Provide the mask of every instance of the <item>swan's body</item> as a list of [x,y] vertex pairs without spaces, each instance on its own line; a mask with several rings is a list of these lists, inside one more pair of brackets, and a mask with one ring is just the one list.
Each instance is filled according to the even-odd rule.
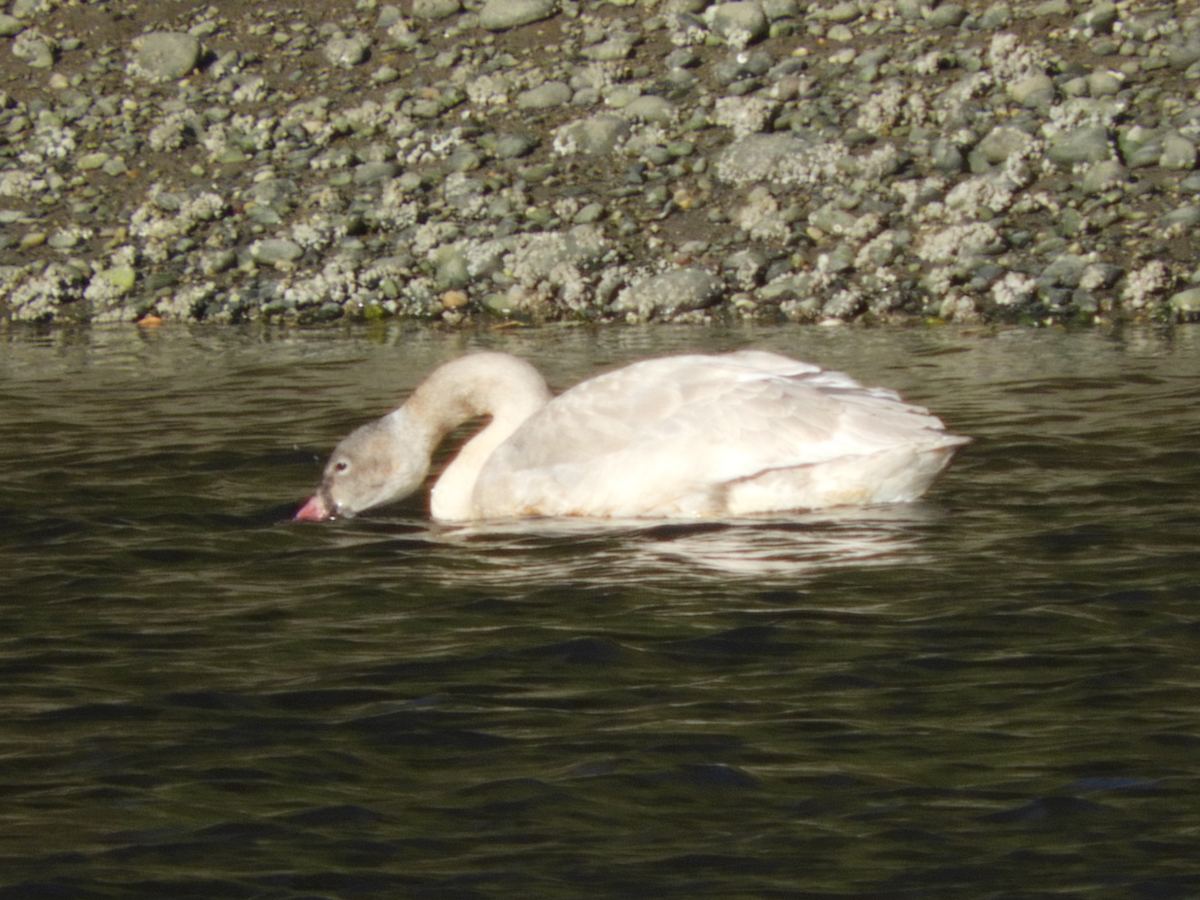
[[719,356],[688,355],[648,360],[587,380],[555,398],[533,366],[507,354],[491,352],[463,356],[436,369],[399,409],[351,433],[334,451],[317,492],[295,516],[310,521],[350,515],[413,494],[426,477],[433,451],[449,431],[471,418],[490,414],[491,422],[468,441],[431,490],[431,512],[435,519],[454,521],[525,516],[645,517],[697,518],[914,500],[922,494],[968,439],[948,433],[939,419],[882,388],[864,388],[848,376],[760,350]]

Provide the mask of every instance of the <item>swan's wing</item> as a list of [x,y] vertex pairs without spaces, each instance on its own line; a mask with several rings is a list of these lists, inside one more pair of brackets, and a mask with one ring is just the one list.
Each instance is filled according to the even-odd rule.
[[730,486],[753,481],[772,471],[803,469],[848,456],[861,457],[903,445],[943,443],[947,437],[939,420],[888,391],[863,388],[847,376],[759,350],[723,356],[684,356],[645,361],[586,381],[558,397],[523,425],[489,460],[481,474],[474,497],[483,515],[712,515],[728,511]]

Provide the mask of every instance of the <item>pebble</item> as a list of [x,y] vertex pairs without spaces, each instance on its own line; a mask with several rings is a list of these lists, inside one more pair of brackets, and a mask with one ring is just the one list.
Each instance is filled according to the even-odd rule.
[[1107,128],[1096,125],[1077,128],[1052,141],[1047,152],[1048,158],[1061,166],[1068,167],[1083,163],[1100,161],[1109,158],[1112,152],[1109,142]]
[[41,0],[13,0],[0,22],[18,66],[35,70],[0,93],[0,277],[0,320],[70,320],[90,308],[99,320],[320,321],[407,316],[453,325],[485,319],[702,322],[717,317],[835,321],[1072,322],[1127,319],[1200,320],[1200,247],[1190,236],[1200,224],[1200,14],[1184,7],[1167,16],[1148,0],[1018,0],[999,4],[770,0],[632,2],[628,0],[411,0],[331,0],[319,8],[245,6],[222,14],[200,5],[148,7],[136,17],[114,16],[103,45]]
[[718,3],[706,11],[706,18],[714,36],[738,49],[763,39],[768,35],[769,23],[760,4],[751,0],[739,0],[739,2]]
[[335,66],[350,67],[359,65],[367,60],[370,54],[370,41],[365,35],[359,34],[347,35],[339,35],[332,38],[323,47],[322,52],[326,59]]
[[502,31],[546,19],[554,15],[557,10],[557,0],[487,0],[479,12],[479,22],[482,27],[490,31]]
[[1009,85],[1007,89],[1010,96],[1017,104],[1029,108],[1038,108],[1048,106],[1054,98],[1056,88],[1052,79],[1044,73],[1036,73],[1023,78]]
[[516,98],[516,105],[518,109],[531,110],[538,110],[549,109],[566,105],[571,101],[573,92],[569,85],[560,81],[549,81],[528,90],[520,92]]
[[461,10],[461,0],[413,0],[411,10],[413,16],[421,19],[438,20],[449,18]]
[[153,81],[174,81],[187,75],[197,66],[201,52],[200,40],[192,34],[177,32],[152,32],[133,41],[136,52],[134,70],[143,77]]
[[635,283],[618,295],[612,307],[615,311],[636,313],[640,318],[650,318],[659,314],[699,310],[713,303],[719,298],[722,284],[719,278],[703,269],[693,268],[680,268]]
[[577,153],[593,156],[608,154],[614,151],[617,141],[629,134],[630,126],[626,119],[612,115],[601,114],[577,121],[559,130],[555,140],[556,147],[560,147],[563,153]]
[[1197,148],[1193,142],[1176,133],[1166,135],[1162,142],[1162,152],[1158,163],[1164,168],[1172,170],[1191,170],[1195,168],[1197,163]]
[[96,276],[111,285],[119,294],[123,294],[133,289],[137,278],[137,272],[130,266],[119,266],[102,270]]
[[303,254],[303,248],[296,242],[285,239],[264,239],[250,244],[250,255],[255,261],[270,264],[281,262],[289,262],[300,258]]
[[21,31],[12,42],[11,51],[14,56],[25,61],[31,68],[48,68],[54,64],[58,48],[58,44],[55,39],[34,28],[28,28]]

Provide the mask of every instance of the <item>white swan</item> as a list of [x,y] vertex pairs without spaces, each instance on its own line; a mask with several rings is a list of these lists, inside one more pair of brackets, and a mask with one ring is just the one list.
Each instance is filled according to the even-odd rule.
[[863,387],[848,376],[768,352],[744,351],[721,356],[689,355],[647,360],[585,381],[555,398],[531,364],[498,351],[466,355],[441,366],[421,383],[402,407],[352,432],[334,449],[317,492],[294,516],[299,520],[347,517],[416,492],[428,473],[432,453],[447,433],[470,418],[487,415],[492,421],[465,444],[431,490],[431,513],[435,519],[455,521],[526,516],[642,517],[699,518],[913,500],[920,496],[968,439],[948,433],[939,419],[888,390]]

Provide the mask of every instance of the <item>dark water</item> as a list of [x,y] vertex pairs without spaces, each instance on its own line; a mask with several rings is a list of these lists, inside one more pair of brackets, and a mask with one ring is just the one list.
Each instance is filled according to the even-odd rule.
[[[99,898],[1115,898],[1177,900],[1200,894],[1200,331],[1097,333],[818,330],[560,330],[469,337],[408,332],[266,334],[167,330],[12,338],[0,351],[0,900]],[[418,501],[350,522],[296,526],[285,519],[317,481],[320,462],[338,436],[394,402],[435,362],[480,343],[517,351],[539,363],[558,387],[625,360],[687,349],[774,348],[899,389],[977,439],[926,501],[910,507],[726,525],[560,530],[431,528]]]

